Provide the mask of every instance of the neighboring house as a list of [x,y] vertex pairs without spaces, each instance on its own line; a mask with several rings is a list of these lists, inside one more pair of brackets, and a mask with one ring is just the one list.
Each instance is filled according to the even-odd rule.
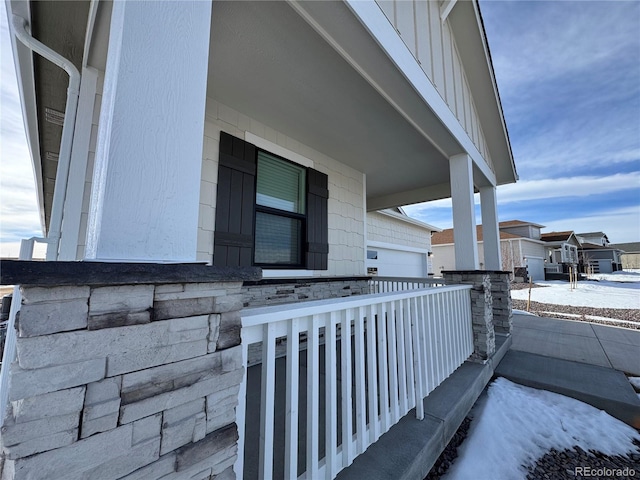
[[[510,304],[500,274],[491,277],[501,288],[479,292],[452,275],[447,286],[382,295],[367,295],[366,256],[371,236],[367,235],[367,213],[435,199],[452,198],[456,259],[453,269],[471,272],[473,282],[485,282],[476,247],[474,192],[481,193],[485,270],[501,269],[496,187],[516,181],[517,177],[477,1],[207,2],[80,1],[6,1],[24,121],[32,160],[48,262],[14,264],[11,283],[23,286],[20,320],[18,337],[11,325],[2,370],[3,478],[230,478],[254,467],[261,477],[334,478],[412,409],[423,419],[423,399],[469,358],[482,362],[478,395],[492,374],[495,332],[510,334]],[[304,288],[306,302],[255,309],[246,307],[243,292],[250,282],[268,302],[290,301],[297,288]],[[345,298],[356,284],[366,288],[356,299]],[[298,470],[298,447],[307,437],[304,459]],[[21,258],[28,259],[33,240],[25,242]],[[326,417],[327,434],[319,434],[318,419]],[[309,431],[298,430],[298,412]],[[248,363],[249,353],[256,353],[257,367]],[[431,350],[429,342],[452,348]],[[352,342],[338,340],[351,332]],[[443,429],[454,434],[458,424]]]
[[583,272],[604,273],[611,273],[623,269],[622,258],[623,251],[617,248],[613,248],[609,246],[605,247],[584,242],[579,249],[579,262]]
[[[501,268],[505,271],[515,272],[519,268],[527,267],[528,275],[534,280],[544,280],[544,264],[545,246],[541,239],[540,229],[544,226],[535,223],[515,220],[499,222],[502,264]],[[453,269],[455,264],[454,241],[454,229],[447,229],[432,235],[432,242],[434,273],[439,276],[442,271]],[[477,247],[482,265],[484,257],[484,242],[482,225],[478,225],[477,230],[478,243]]]
[[598,231],[598,232],[577,233],[575,234],[577,238],[581,244],[586,243],[592,244],[600,246],[608,246],[610,242],[606,234],[603,232]]
[[610,247],[610,243],[607,235],[603,232],[589,232],[587,233],[576,233],[576,236],[580,243],[578,254],[581,271],[585,273],[591,272],[596,273],[611,273],[622,269],[621,249]]
[[401,207],[367,213],[367,274],[372,275],[402,277],[426,277],[433,274],[431,258],[431,234],[442,230],[407,216]]
[[546,243],[545,268],[548,272],[566,273],[569,267],[575,267],[578,263],[578,250],[580,246],[580,242],[573,231],[564,231],[562,232],[552,232],[542,233],[541,240]]
[[612,244],[609,246],[623,252],[620,254],[622,266],[623,270],[634,269],[640,269],[640,242],[632,242],[628,243]]

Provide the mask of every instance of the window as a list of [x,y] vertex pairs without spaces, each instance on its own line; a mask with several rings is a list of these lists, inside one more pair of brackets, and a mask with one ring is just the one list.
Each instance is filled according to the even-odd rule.
[[214,266],[258,266],[266,268],[299,268],[326,270],[328,253],[328,217],[327,213],[328,185],[327,175],[310,168],[304,167],[262,150],[243,140],[221,132],[214,243]]
[[293,164],[262,151],[258,151],[257,166],[254,265],[278,265],[301,266],[303,262],[302,251],[303,228],[306,217],[305,199],[306,195],[306,168]]

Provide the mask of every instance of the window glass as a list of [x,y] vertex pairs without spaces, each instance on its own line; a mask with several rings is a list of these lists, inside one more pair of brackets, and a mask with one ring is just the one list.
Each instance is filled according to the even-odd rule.
[[261,212],[256,212],[255,239],[255,264],[279,264],[298,265],[302,264],[301,249],[300,250],[302,223],[300,220]]
[[306,169],[274,157],[264,152],[258,152],[256,203],[259,205],[274,208],[288,212],[305,214],[305,179]]

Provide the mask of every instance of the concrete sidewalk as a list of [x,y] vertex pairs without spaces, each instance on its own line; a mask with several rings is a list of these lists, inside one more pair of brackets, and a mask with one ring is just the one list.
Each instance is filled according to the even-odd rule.
[[640,376],[640,330],[635,330],[577,321],[564,320],[518,314],[513,315],[513,343],[511,349],[555,358],[615,369],[633,376]]
[[495,371],[496,376],[501,376],[520,384],[559,393],[588,403],[635,427],[640,429],[640,401],[624,373],[640,377],[640,331],[594,324],[525,315],[514,315],[514,324],[511,348]]

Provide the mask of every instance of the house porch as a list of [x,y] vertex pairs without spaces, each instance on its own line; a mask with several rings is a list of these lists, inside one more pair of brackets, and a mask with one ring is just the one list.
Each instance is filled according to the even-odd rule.
[[[452,395],[445,385],[466,385],[456,408],[432,432],[430,443],[444,446],[462,418],[490,377],[486,366],[495,362],[493,335],[481,328],[493,331],[493,306],[489,272],[478,272],[481,283],[420,288],[395,291],[242,310],[242,281],[256,282],[257,269],[221,269],[199,265],[120,264],[88,262],[6,262],[2,264],[2,283],[21,284],[12,316],[22,307],[13,352],[7,347],[3,364],[3,392],[8,410],[1,436],[5,450],[3,477],[81,478],[89,474],[107,478],[180,478],[186,474],[210,478],[241,476],[250,440],[246,427],[260,426],[257,475],[268,478],[283,441],[282,468],[293,478],[307,469],[307,477],[345,475],[363,463],[377,442],[393,437],[397,425],[431,429],[438,395]],[[249,421],[251,412],[244,405],[257,385],[253,372],[260,369],[259,422]],[[285,438],[275,436],[276,425],[287,425]],[[263,344],[255,360],[248,355],[259,342]],[[428,470],[426,457],[420,455],[414,460]],[[279,404],[287,414],[276,422]],[[343,332],[350,331],[351,342],[342,342]],[[468,281],[470,271],[457,280]],[[306,395],[309,401],[292,402]]]

